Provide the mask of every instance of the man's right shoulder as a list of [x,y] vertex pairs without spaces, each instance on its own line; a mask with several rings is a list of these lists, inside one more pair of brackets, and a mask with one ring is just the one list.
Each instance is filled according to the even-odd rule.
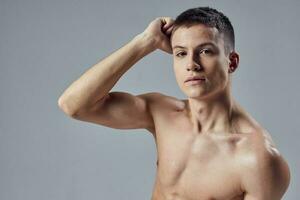
[[139,95],[138,96],[142,97],[146,100],[149,107],[154,111],[166,111],[179,110],[184,108],[185,106],[184,100],[179,99],[175,97],[171,96],[158,92],[150,92],[148,93],[147,93]]
[[[185,101],[168,95],[157,92],[149,92],[151,93],[147,93],[139,95],[137,96],[141,96],[146,100],[148,109],[150,112],[153,119],[154,125],[154,127],[158,126],[160,125],[156,123],[159,121],[159,123],[167,123],[170,119],[171,114],[179,111],[184,109],[185,107]],[[156,128],[150,128],[148,130],[155,135],[156,133]]]

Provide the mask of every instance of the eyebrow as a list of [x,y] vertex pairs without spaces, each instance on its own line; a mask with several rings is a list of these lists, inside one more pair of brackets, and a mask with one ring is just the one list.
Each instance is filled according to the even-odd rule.
[[[217,48],[215,44],[211,42],[207,42],[200,44],[195,48],[197,48],[205,46],[210,45],[216,48]],[[174,49],[177,48],[181,48],[186,49],[186,47],[178,45],[176,45],[172,48]]]

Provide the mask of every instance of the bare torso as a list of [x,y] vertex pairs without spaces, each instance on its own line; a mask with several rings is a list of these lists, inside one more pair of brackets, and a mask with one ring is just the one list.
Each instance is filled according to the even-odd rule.
[[162,106],[154,107],[152,109],[155,125],[155,130],[151,130],[154,136],[156,144],[158,157],[156,178],[153,191],[152,200],[240,200],[244,199],[244,191],[242,190],[240,181],[241,173],[240,166],[252,159],[244,159],[248,156],[249,158],[253,155],[249,150],[260,141],[261,134],[256,131],[249,121],[239,119],[238,128],[237,133],[211,133],[205,134],[192,131],[190,122],[187,117],[184,109],[177,109],[184,105],[184,101],[166,97],[162,103],[171,106],[165,106],[163,111]]

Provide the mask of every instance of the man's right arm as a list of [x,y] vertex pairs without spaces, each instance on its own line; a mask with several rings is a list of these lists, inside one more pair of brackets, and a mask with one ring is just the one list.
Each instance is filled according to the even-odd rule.
[[158,18],[151,23],[145,31],[137,36],[124,46],[88,70],[77,80],[71,84],[61,96],[58,101],[59,106],[65,113],[74,118],[99,124],[115,128],[153,128],[153,120],[150,113],[148,104],[156,93],[147,93],[135,96],[124,92],[109,92],[123,74],[141,58],[158,48],[171,52],[169,41],[165,41],[167,37],[161,33],[161,25],[166,25],[169,34],[171,31],[172,20],[168,19],[166,24],[160,22],[162,21]]
[[136,36],[128,43],[89,69],[78,79],[71,84],[64,92],[60,97],[58,101],[59,106],[64,112],[70,116],[75,117],[79,115],[83,111],[92,107],[97,102],[106,96],[123,74],[131,67],[140,59],[149,53],[156,49],[152,46],[153,42],[146,34],[140,34]]

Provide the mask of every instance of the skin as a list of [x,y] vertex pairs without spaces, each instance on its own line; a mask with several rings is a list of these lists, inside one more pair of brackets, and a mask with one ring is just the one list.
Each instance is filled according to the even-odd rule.
[[[151,200],[280,200],[287,189],[290,181],[289,167],[272,140],[269,133],[232,98],[230,89],[232,73],[237,69],[239,61],[239,54],[233,50],[225,53],[224,46],[224,37],[217,29],[200,24],[189,27],[181,27],[172,33],[173,19],[163,16],[152,21],[143,33],[139,34],[130,42],[88,70],[65,91],[58,101],[59,107],[72,118],[113,128],[122,129],[130,129],[143,128],[149,131],[155,141],[157,152],[157,171]],[[172,55],[174,73],[179,87],[187,98],[180,99],[155,92],[134,95],[123,92],[111,92],[110,90],[124,73],[139,60],[156,49],[164,51]],[[205,75],[206,81],[194,85],[184,82],[191,75]],[[211,41],[212,45],[198,46]]]

